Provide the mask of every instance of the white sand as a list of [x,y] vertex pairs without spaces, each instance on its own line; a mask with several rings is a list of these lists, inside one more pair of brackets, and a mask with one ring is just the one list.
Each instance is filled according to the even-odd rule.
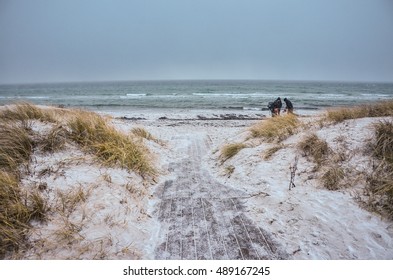
[[[155,193],[157,187],[167,179],[177,177],[170,170],[170,163],[188,156],[187,149],[192,141],[204,141],[208,148],[202,156],[203,168],[228,187],[244,190],[250,197],[244,199],[250,217],[262,228],[269,232],[291,259],[393,259],[393,223],[361,208],[354,199],[355,192],[365,186],[361,179],[355,186],[338,191],[330,191],[322,188],[312,171],[312,163],[300,156],[295,180],[296,188],[289,190],[290,173],[289,168],[298,152],[295,145],[303,135],[295,135],[283,142],[288,146],[279,151],[269,160],[262,160],[263,151],[273,145],[249,140],[249,147],[242,150],[234,157],[221,164],[219,158],[219,150],[224,144],[244,141],[248,135],[247,128],[257,121],[251,120],[184,121],[158,120],[159,117],[194,119],[197,115],[212,115],[212,112],[158,112],[154,114],[146,113],[115,113],[114,116],[141,117],[145,120],[129,120],[113,119],[113,124],[126,133],[134,127],[142,126],[156,137],[164,141],[166,145],[160,145],[152,141],[144,141],[153,153],[153,157],[161,173],[157,178],[157,183],[146,183],[139,175],[120,169],[102,167],[91,157],[84,155],[74,146],[69,146],[66,150],[52,155],[35,153],[30,167],[31,175],[22,180],[26,188],[47,185],[43,192],[51,208],[46,222],[34,225],[30,238],[33,248],[24,253],[22,258],[35,259],[135,259],[154,259],[154,248],[158,245],[160,224],[156,215],[158,199]],[[338,125],[315,130],[320,137],[328,141],[329,145],[338,149],[342,143],[346,142],[346,151],[353,156],[347,165],[359,170],[367,167],[369,160],[361,153],[369,134],[369,125],[378,119],[350,120]],[[79,186],[86,190],[86,198],[75,206],[73,211],[61,211],[61,194],[78,190]],[[230,176],[225,174],[228,166],[234,166],[234,171]],[[40,124],[34,123],[34,130],[46,129]],[[346,174],[346,180],[352,180],[353,174]]]

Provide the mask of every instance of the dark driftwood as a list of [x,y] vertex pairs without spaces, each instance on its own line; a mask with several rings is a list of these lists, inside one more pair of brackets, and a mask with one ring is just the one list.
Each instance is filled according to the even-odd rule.
[[289,190],[290,190],[295,187],[297,186],[295,185],[294,181],[296,173],[298,160],[298,156],[296,156],[295,159],[294,163],[289,167],[291,175],[289,186]]

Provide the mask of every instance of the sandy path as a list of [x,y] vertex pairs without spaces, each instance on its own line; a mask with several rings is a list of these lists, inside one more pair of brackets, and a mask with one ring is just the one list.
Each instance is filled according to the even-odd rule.
[[215,180],[202,166],[203,156],[210,150],[207,134],[198,132],[185,134],[173,138],[175,152],[181,153],[185,155],[182,159],[169,164],[169,177],[158,189],[158,196],[160,200],[157,211],[158,218],[161,223],[161,229],[159,235],[161,240],[155,251],[156,259],[282,259],[287,257],[282,253],[277,244],[265,230],[257,226],[247,215],[243,201],[247,198],[247,194],[224,185]]

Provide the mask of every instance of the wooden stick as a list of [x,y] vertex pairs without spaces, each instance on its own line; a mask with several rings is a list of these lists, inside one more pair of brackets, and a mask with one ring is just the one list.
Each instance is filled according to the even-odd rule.
[[294,182],[295,177],[296,173],[298,160],[298,156],[296,156],[295,159],[295,161],[293,165],[290,165],[289,169],[290,169],[291,176],[289,186],[289,190],[290,190],[295,187],[296,187],[296,186]]

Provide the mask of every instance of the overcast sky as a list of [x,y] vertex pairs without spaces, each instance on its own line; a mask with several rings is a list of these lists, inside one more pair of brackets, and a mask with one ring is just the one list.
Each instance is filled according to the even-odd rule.
[[0,0],[0,83],[18,83],[72,81],[177,79],[255,79],[310,80],[393,81],[393,0],[200,0],[55,0]]

